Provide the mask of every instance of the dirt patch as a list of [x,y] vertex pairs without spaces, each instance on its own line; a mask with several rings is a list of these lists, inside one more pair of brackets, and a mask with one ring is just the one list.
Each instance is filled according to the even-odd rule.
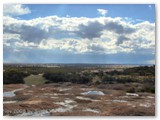
[[110,115],[113,116],[153,116],[156,115],[152,112],[153,110],[153,108],[147,109],[146,109],[139,107],[135,107],[134,109],[129,107],[123,106],[119,106],[116,108],[112,108],[110,111]]
[[87,104],[93,102],[91,100],[81,99],[76,99],[73,101],[75,101],[79,104]]
[[23,102],[25,104],[38,104],[42,103],[42,100],[32,100]]
[[22,84],[9,84],[7,85],[3,85],[4,87],[3,88],[3,92],[14,91],[12,90],[24,88],[26,85]]

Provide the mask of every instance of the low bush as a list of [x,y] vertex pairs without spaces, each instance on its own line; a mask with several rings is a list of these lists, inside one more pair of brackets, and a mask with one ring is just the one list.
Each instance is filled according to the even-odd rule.
[[135,93],[136,91],[137,90],[133,87],[131,88],[130,88],[125,92],[131,93]]

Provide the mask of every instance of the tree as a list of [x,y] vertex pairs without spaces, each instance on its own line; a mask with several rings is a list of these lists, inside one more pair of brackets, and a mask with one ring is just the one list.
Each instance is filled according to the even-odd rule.
[[22,79],[26,76],[25,75],[23,72],[19,72],[14,70],[9,70],[11,71],[5,71],[3,74],[3,83],[6,84],[16,84],[19,83],[17,84],[21,83],[24,84],[24,80]]

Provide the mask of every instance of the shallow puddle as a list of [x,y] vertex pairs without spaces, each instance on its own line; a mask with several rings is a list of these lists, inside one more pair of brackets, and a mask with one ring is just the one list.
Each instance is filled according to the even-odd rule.
[[6,104],[17,103],[17,101],[3,101],[3,104]]
[[99,91],[89,91],[87,92],[82,93],[80,94],[87,95],[105,95],[103,92]]
[[84,110],[83,111],[96,113],[100,113],[100,111],[88,108],[87,108]]
[[126,93],[127,96],[137,96],[138,98],[139,95],[135,93]]
[[11,91],[5,92],[3,92],[3,97],[14,97],[16,95],[15,92],[23,90],[29,86],[25,86],[24,88],[16,89]]
[[14,94],[15,91],[11,91],[7,92],[3,92],[3,97],[14,97],[15,96],[15,92]]

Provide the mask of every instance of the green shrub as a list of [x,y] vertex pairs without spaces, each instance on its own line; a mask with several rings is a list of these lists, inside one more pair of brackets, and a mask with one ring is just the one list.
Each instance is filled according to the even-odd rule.
[[137,92],[135,91],[137,90],[133,87],[129,89],[125,92],[133,93]]
[[140,92],[144,92],[155,93],[155,86],[147,86],[143,87],[140,91]]
[[96,81],[95,84],[98,85],[102,83],[100,81]]

